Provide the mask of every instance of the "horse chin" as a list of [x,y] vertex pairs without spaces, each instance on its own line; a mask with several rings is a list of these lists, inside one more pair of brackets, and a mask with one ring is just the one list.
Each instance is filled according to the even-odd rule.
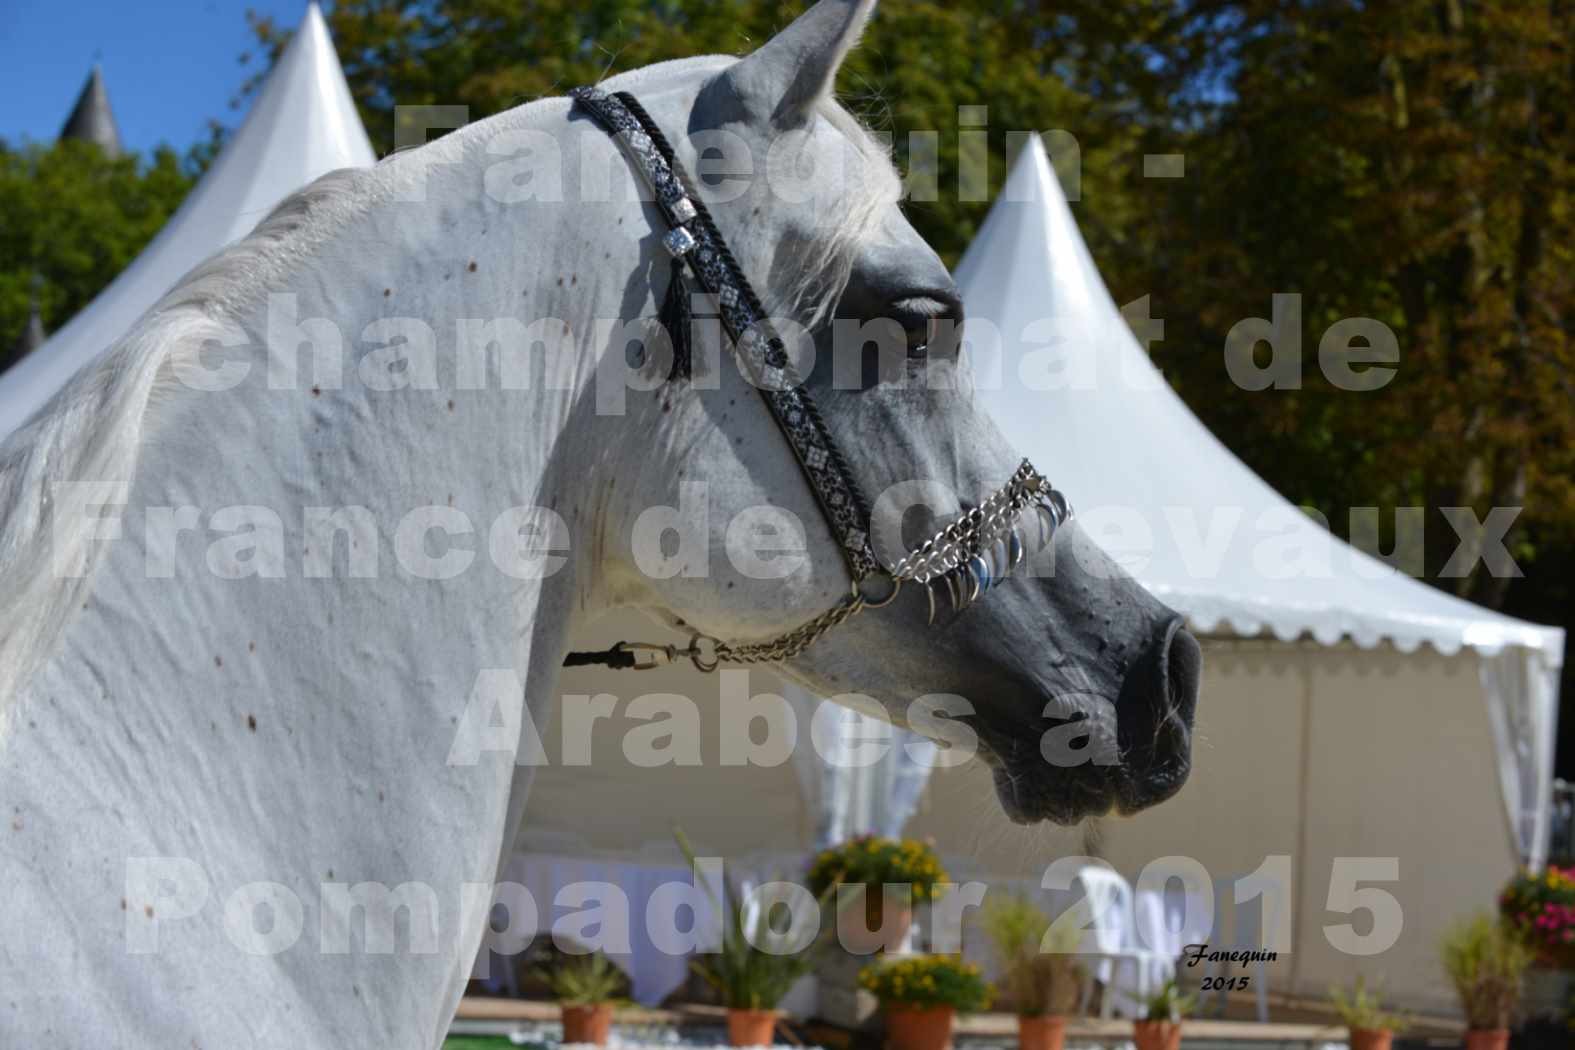
[[991,761],[994,786],[1003,812],[1013,823],[1026,826],[1041,823],[1050,823],[1062,826],[1075,826],[1087,820],[1107,815],[1113,811],[1126,812],[1121,791],[1113,789],[1103,776],[1088,783],[1072,776],[1054,784],[1044,784],[1042,770],[1014,769],[999,761]]
[[1123,816],[1131,816],[1164,802],[1178,793],[1188,780],[1191,770],[1190,758],[1183,754],[1162,765],[1149,768],[1144,776],[1141,789],[1132,778],[1125,779],[1117,804],[1117,811]]

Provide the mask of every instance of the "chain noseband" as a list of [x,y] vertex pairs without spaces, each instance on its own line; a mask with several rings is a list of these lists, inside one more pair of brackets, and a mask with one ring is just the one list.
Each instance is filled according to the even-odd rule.
[[669,227],[661,241],[675,262],[673,280],[683,281],[684,265],[696,284],[716,299],[720,320],[740,361],[790,445],[840,547],[853,580],[849,593],[836,605],[795,629],[765,641],[732,643],[694,632],[687,647],[623,641],[605,651],[570,654],[566,666],[597,664],[626,669],[648,669],[684,657],[702,671],[713,671],[723,663],[773,663],[790,659],[854,615],[892,603],[905,581],[926,587],[931,625],[936,620],[938,591],[946,594],[954,613],[966,608],[1016,568],[1026,554],[1019,527],[1030,508],[1040,516],[1047,539],[1072,513],[1066,500],[1026,459],[1001,489],[936,533],[889,569],[881,564],[871,547],[869,506],[777,334],[768,323],[763,306],[679,164],[663,133],[632,94],[585,87],[570,92],[573,102],[614,138],[654,195]]

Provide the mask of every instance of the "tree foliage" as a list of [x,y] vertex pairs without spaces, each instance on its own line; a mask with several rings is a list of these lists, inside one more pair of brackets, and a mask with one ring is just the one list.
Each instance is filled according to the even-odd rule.
[[109,158],[94,144],[71,140],[50,146],[34,145],[12,148],[0,142],[0,198],[7,203],[0,216],[0,365],[10,364],[7,358],[28,317],[37,275],[40,312],[46,328],[52,331],[70,319],[140,253],[182,201],[192,182],[174,151],[160,149],[145,163],[132,154]]
[[[1137,129],[1183,78],[1166,50],[1181,46],[1183,21],[1171,4],[1145,0],[1113,5],[1093,0],[1072,0],[1047,16],[1037,4],[947,3],[920,0],[883,7],[838,80],[842,100],[871,126],[890,136],[900,170],[911,170],[909,146],[914,132],[938,133],[938,197],[909,207],[916,226],[949,261],[959,257],[988,208],[988,193],[959,193],[959,108],[988,106],[989,187],[998,189],[1008,163],[1008,131],[1071,130],[1082,143],[1082,185],[1108,183],[1107,171],[1134,161]],[[461,105],[474,120],[645,64],[706,53],[745,54],[787,23],[804,7],[747,0],[610,0],[521,4],[485,0],[340,0],[327,15],[358,108],[379,154],[394,147],[397,106]],[[253,25],[265,48],[277,57],[290,30],[253,15]],[[1130,209],[1114,205],[1100,220],[1112,228],[1135,218]]]
[[[1575,549],[1575,316],[1572,98],[1575,15],[1567,4],[1423,0],[1359,6],[1333,0],[1248,0],[1215,6],[1197,51],[1215,62],[1219,100],[1186,134],[1187,183],[1148,195],[1151,234],[1106,269],[1128,295],[1152,291],[1168,326],[1155,356],[1197,412],[1240,454],[1290,498],[1319,508],[1341,530],[1351,506],[1426,507],[1426,564],[1436,574],[1454,549],[1456,537],[1437,507],[1523,507],[1511,550],[1528,567],[1551,549]],[[1303,388],[1248,393],[1231,383],[1221,365],[1221,347],[1236,320],[1269,314],[1273,293],[1302,295]],[[1373,317],[1394,331],[1401,355],[1393,381],[1379,391],[1356,393],[1330,385],[1316,363],[1318,341],[1336,320]],[[1511,580],[1478,569],[1471,577],[1435,582],[1497,607]]]

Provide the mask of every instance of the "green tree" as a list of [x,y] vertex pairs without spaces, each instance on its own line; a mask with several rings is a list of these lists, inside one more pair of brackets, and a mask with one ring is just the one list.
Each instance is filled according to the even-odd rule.
[[[1551,549],[1575,549],[1575,282],[1570,275],[1575,234],[1575,136],[1568,117],[1575,87],[1575,9],[1556,3],[1477,4],[1461,0],[1404,0],[1379,6],[1332,1],[1209,3],[1210,21],[1197,23],[1198,54],[1210,56],[1216,101],[1190,114],[1187,182],[1150,191],[1142,249],[1102,261],[1128,295],[1152,291],[1167,328],[1156,358],[1196,411],[1234,449],[1288,497],[1319,508],[1343,532],[1351,506],[1426,507],[1427,570],[1436,575],[1454,549],[1456,537],[1438,507],[1525,507],[1511,535],[1513,554],[1528,567]],[[1235,387],[1222,365],[1225,336],[1236,320],[1268,314],[1274,292],[1303,295],[1303,388],[1249,392]],[[1378,391],[1355,393],[1329,384],[1316,363],[1318,341],[1335,320],[1374,317],[1394,331],[1402,355],[1393,381]],[[1433,581],[1496,608],[1510,599],[1510,580],[1479,567],[1469,577]]]
[[30,145],[14,149],[0,142],[0,198],[7,202],[0,219],[0,367],[10,364],[6,359],[29,314],[35,274],[41,279],[40,308],[45,327],[52,331],[65,323],[137,256],[184,198],[192,182],[174,151],[160,148],[147,163],[130,154],[111,159],[91,143],[64,141],[51,146]]
[[[1423,507],[1427,581],[1492,607],[1575,630],[1575,138],[1569,116],[1575,97],[1575,8],[1562,2],[1423,0],[1359,6],[1338,0],[1197,2],[1186,61],[1199,92],[1173,122],[1181,134],[1150,133],[1187,153],[1188,179],[1154,186],[1141,200],[1145,220],[1100,260],[1118,295],[1153,293],[1153,309],[1167,324],[1155,358],[1190,405],[1230,447],[1287,497],[1321,511],[1348,538],[1350,507],[1377,506],[1386,525],[1396,507]],[[1241,318],[1267,315],[1275,292],[1303,295],[1303,388],[1247,393],[1230,382],[1221,364],[1226,332]],[[1335,320],[1358,316],[1379,319],[1395,333],[1401,357],[1393,380],[1380,390],[1357,394],[1328,384],[1314,360],[1319,339]],[[1493,507],[1521,508],[1507,542],[1525,578],[1475,571],[1464,577],[1440,578],[1457,536],[1439,509],[1458,505],[1485,516]],[[1575,716],[1561,719],[1560,771],[1568,777],[1575,761]],[[1575,662],[1566,661],[1562,696],[1575,710]]]
[[[913,202],[908,211],[921,232],[951,262],[960,256],[989,207],[986,193],[969,200],[958,189],[960,106],[988,106],[988,185],[998,188],[1008,166],[1009,131],[1069,130],[1081,144],[1082,191],[1100,197],[1102,230],[1120,229],[1136,213],[1117,193],[1110,172],[1138,164],[1137,131],[1182,85],[1184,66],[1171,51],[1191,43],[1183,32],[1186,21],[1171,4],[1148,0],[1113,5],[1095,0],[1069,0],[1049,16],[1036,5],[921,0],[883,7],[839,77],[842,99],[875,128],[890,135],[900,170],[910,171],[912,133],[934,132],[938,142],[938,199]],[[549,0],[525,5],[488,0],[339,0],[327,16],[354,97],[375,147],[384,154],[395,144],[396,105],[464,105],[473,120],[622,71],[658,61],[707,53],[745,53],[769,37],[803,8],[751,0],[600,0],[590,3]],[[277,59],[290,31],[254,14],[252,23],[266,54]]]

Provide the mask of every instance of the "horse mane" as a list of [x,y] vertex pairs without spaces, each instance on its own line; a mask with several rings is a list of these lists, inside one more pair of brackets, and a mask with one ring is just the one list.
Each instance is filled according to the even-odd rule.
[[95,542],[72,485],[88,482],[93,503],[123,504],[128,495],[141,442],[153,407],[184,389],[177,377],[180,364],[193,359],[209,343],[236,331],[232,319],[263,300],[268,288],[372,202],[379,181],[362,169],[331,172],[284,200],[252,233],[195,268],[169,292],[129,332],[74,377],[25,424],[0,442],[0,623],[0,714],[40,665],[76,608],[84,603],[103,544]]
[[[91,494],[93,504],[123,504],[129,495],[140,446],[156,408],[185,390],[179,371],[208,345],[236,332],[236,321],[353,219],[392,195],[404,168],[397,154],[373,168],[330,172],[281,202],[250,234],[192,270],[125,335],[68,382],[28,422],[0,442],[0,729],[10,701],[48,657],[74,611],[84,605],[103,545],[92,538],[92,522],[72,500],[74,482],[98,486]],[[827,98],[820,110],[873,163],[842,215],[828,226],[809,264],[783,289],[766,288],[768,312],[813,324],[827,318],[851,274],[860,243],[875,229],[882,208],[898,200],[901,186],[884,147],[843,109]],[[609,89],[631,89],[683,68],[706,72],[737,60],[730,55],[660,63],[611,78]],[[461,130],[423,148],[461,152],[474,137]],[[493,120],[519,118],[551,99],[523,105]]]

